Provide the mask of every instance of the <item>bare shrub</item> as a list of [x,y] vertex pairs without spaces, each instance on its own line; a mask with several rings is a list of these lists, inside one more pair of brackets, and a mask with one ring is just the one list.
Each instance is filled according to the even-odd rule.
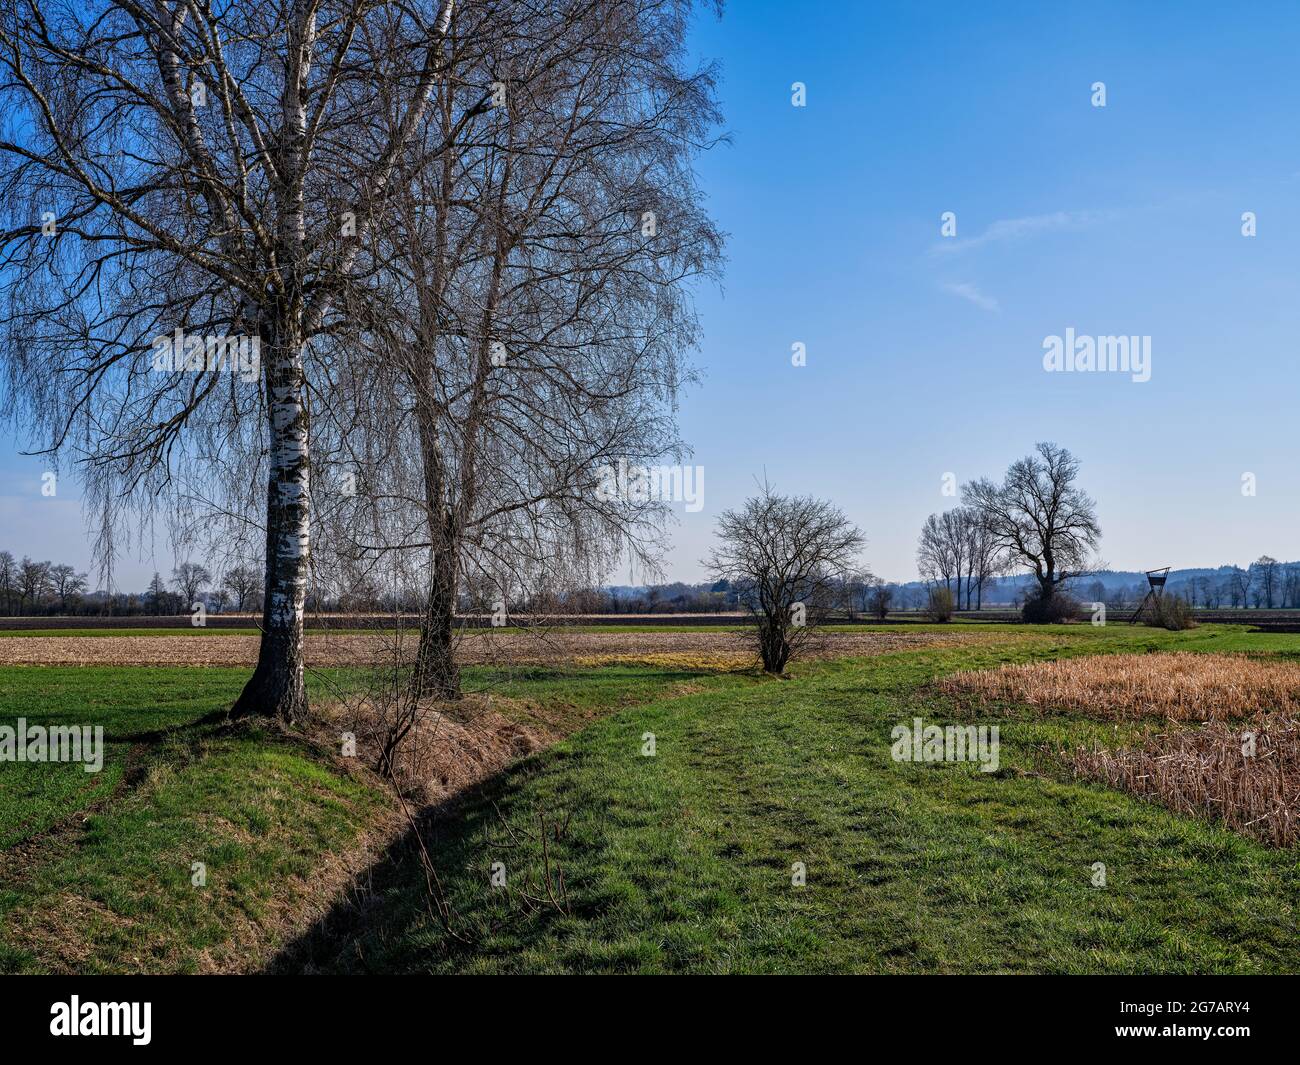
[[1144,623],[1150,627],[1158,627],[1173,631],[1180,631],[1196,627],[1197,624],[1192,606],[1182,597],[1174,595],[1162,595],[1152,599],[1150,605],[1144,611]]
[[717,526],[718,545],[704,564],[715,580],[725,579],[739,592],[739,601],[756,620],[755,632],[764,670],[780,676],[791,657],[804,647],[832,601],[835,589],[834,574],[851,570],[865,542],[863,534],[833,504],[807,496],[782,496],[765,483],[759,494],[746,500],[741,509],[723,511]]
[[891,605],[893,591],[888,585],[880,584],[871,590],[868,602],[870,611],[878,620],[883,621],[887,618]]
[[1036,594],[1026,599],[1022,607],[1022,618],[1026,623],[1041,624],[1052,624],[1067,623],[1077,619],[1080,608],[1078,601],[1066,592],[1058,588],[1046,597],[1041,594]]
[[1300,722],[1293,718],[1265,719],[1249,730],[1219,722],[1155,736],[1142,748],[1125,750],[1077,749],[1071,759],[1077,776],[1099,780],[1111,786],[1154,799],[1178,813],[1219,820],[1231,828],[1275,846],[1288,847],[1300,840]]
[[952,591],[945,586],[937,586],[930,589],[927,602],[926,613],[934,621],[944,623],[950,622],[954,612],[954,597]]

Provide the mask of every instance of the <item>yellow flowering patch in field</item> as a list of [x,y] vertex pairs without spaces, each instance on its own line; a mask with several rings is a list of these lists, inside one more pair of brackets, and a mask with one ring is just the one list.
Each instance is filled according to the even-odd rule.
[[753,654],[698,652],[651,652],[647,653],[615,653],[580,655],[574,659],[576,665],[594,667],[616,665],[638,665],[697,672],[725,672],[753,667],[757,664],[757,656]]

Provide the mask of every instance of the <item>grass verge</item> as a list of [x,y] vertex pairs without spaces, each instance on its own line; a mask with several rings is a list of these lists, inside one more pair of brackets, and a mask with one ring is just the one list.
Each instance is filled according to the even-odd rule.
[[[245,670],[208,668],[70,667],[10,667],[0,671],[0,721],[23,715],[33,724],[103,724],[108,753],[101,774],[86,774],[78,764],[0,763],[0,822],[8,833],[0,853],[0,972],[200,972],[257,969],[290,937],[316,918],[400,827],[388,786],[352,760],[268,724],[231,727],[204,718],[230,705],[248,675]],[[532,723],[542,717],[557,731],[576,727],[607,707],[621,706],[687,678],[685,674],[633,669],[594,672],[539,670],[467,671],[468,686],[499,698],[501,712]],[[360,681],[355,671],[313,672],[314,700]]]
[[[363,919],[336,919],[309,949],[281,959],[280,967],[350,972],[551,973],[871,972],[876,973],[1294,973],[1300,966],[1295,910],[1300,877],[1294,852],[1270,849],[1214,824],[1183,816],[1098,784],[1076,780],[1055,751],[1116,734],[1116,726],[1072,714],[994,717],[1001,730],[1001,768],[986,774],[967,764],[901,764],[890,759],[890,728],[917,715],[934,724],[969,719],[965,710],[937,696],[930,681],[955,670],[1110,650],[1276,649],[1276,637],[1234,633],[1093,632],[1079,627],[1039,643],[924,650],[819,664],[784,682],[739,675],[701,679],[696,691],[622,710],[517,766],[428,823],[426,834],[451,919],[451,933],[430,916],[419,867],[391,870]],[[655,734],[655,756],[642,754],[646,732]],[[797,862],[807,871],[804,887],[792,883]]]

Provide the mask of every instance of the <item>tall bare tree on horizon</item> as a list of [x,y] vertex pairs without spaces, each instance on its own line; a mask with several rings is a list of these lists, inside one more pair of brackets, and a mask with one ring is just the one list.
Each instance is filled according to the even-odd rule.
[[1034,453],[1012,463],[1000,485],[985,477],[963,486],[963,501],[979,513],[997,550],[1004,553],[1009,565],[1026,567],[1038,582],[1038,603],[1049,604],[1063,584],[1097,567],[1093,556],[1101,537],[1094,500],[1076,484],[1080,463],[1068,450],[1051,442],[1037,443]]

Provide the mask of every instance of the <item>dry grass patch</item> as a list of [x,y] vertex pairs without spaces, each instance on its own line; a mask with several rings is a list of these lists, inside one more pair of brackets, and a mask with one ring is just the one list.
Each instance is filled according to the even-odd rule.
[[1300,721],[1275,717],[1244,729],[1218,722],[1155,736],[1144,747],[1128,750],[1078,749],[1071,759],[1077,776],[1099,780],[1115,788],[1150,797],[1178,813],[1220,820],[1231,828],[1275,846],[1290,846],[1300,840]]
[[[540,725],[527,727],[500,712],[512,700],[481,694],[468,695],[455,702],[428,701],[415,709],[412,728],[398,749],[394,771],[401,792],[419,804],[435,803],[484,780],[507,767],[510,763],[558,740],[563,734]],[[378,760],[384,732],[392,718],[376,697],[368,695],[326,704],[317,711],[316,742],[337,747],[339,738],[345,730],[356,738],[356,762],[372,767]]]
[[939,689],[963,701],[978,704],[1024,704],[1046,711],[1073,711],[1104,720],[1131,720],[1160,716],[1169,720],[1210,721],[1273,712],[1300,714],[1300,663],[1234,654],[1154,653],[1090,656],[1037,663],[1005,665],[993,670],[960,673],[939,681]]
[[1234,830],[1277,846],[1291,846],[1300,836],[1300,664],[1272,658],[1232,654],[1154,653],[1089,656],[957,674],[937,682],[940,689],[965,703],[980,706],[1030,706],[1042,712],[1074,712],[1105,721],[1136,721],[1147,719],[1199,723],[1151,735],[1130,749],[1080,748],[1060,752],[1078,776],[1157,801],[1179,814],[1215,819]]

